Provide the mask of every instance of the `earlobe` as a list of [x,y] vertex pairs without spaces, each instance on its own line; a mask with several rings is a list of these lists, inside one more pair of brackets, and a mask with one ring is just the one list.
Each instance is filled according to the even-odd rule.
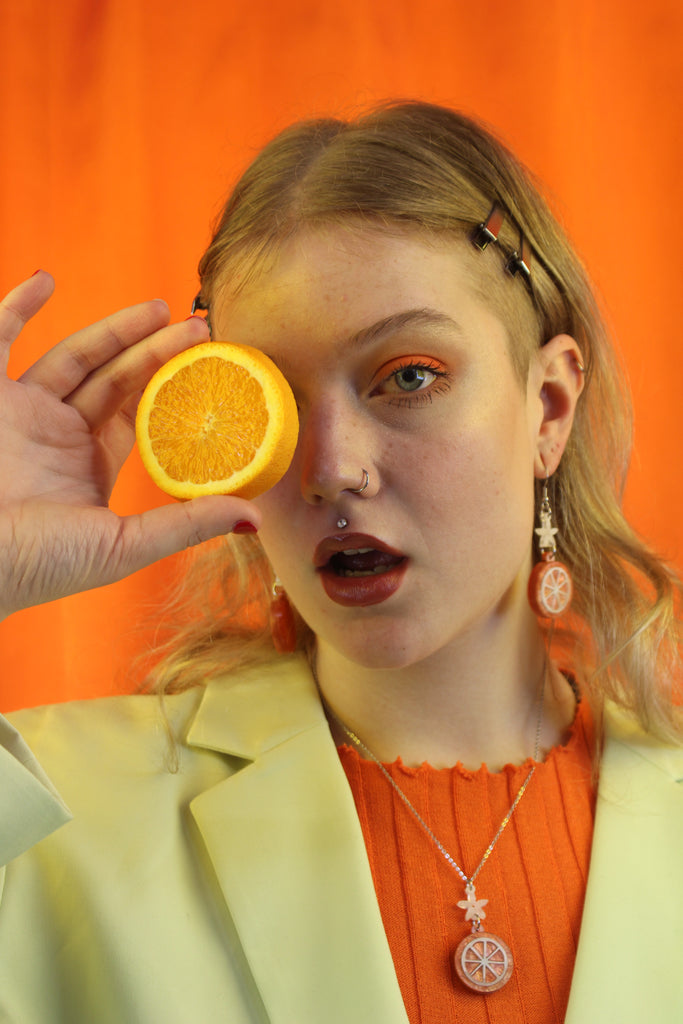
[[568,335],[558,335],[546,343],[538,353],[540,385],[538,393],[542,404],[543,413],[537,436],[537,446],[534,468],[536,477],[542,479],[556,471],[570,435],[578,400],[584,386],[584,365],[582,356],[576,341]]

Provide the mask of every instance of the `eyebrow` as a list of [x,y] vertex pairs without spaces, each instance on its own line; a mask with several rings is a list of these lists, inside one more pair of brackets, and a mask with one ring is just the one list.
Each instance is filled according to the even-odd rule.
[[451,317],[439,311],[429,308],[416,308],[398,312],[384,318],[354,334],[349,340],[349,344],[353,347],[359,347],[376,342],[389,335],[400,332],[406,328],[434,328],[441,329],[446,328],[460,332],[461,328]]
[[[346,339],[344,345],[353,349],[374,343],[408,328],[422,328],[454,331],[461,334],[463,330],[458,323],[446,314],[428,307],[400,311],[381,319]],[[286,377],[291,376],[291,365],[286,351],[275,355],[267,353]]]

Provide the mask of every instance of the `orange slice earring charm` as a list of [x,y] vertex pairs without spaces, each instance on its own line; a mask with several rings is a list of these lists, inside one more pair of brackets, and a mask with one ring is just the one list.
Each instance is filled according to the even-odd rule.
[[544,618],[554,618],[563,614],[570,605],[573,591],[571,576],[566,566],[560,562],[556,561],[551,553],[543,552],[541,561],[535,566],[530,575],[528,587],[528,596],[531,607],[537,616]]
[[276,651],[281,654],[294,653],[297,643],[297,631],[293,611],[283,587],[276,581],[273,586],[272,597],[270,608],[270,624],[273,643]]
[[557,549],[556,538],[558,529],[552,525],[552,512],[548,495],[547,478],[544,483],[539,512],[540,527],[535,529],[541,554],[541,559],[531,572],[528,585],[528,597],[532,610],[541,618],[555,618],[561,616],[568,608],[571,602],[573,590],[572,579],[568,568],[554,557]]

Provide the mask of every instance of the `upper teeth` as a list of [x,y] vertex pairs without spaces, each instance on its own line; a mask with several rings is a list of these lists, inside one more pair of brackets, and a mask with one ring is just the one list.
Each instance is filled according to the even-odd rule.
[[375,549],[369,547],[368,548],[354,549],[346,549],[342,551],[342,554],[349,556],[366,553],[369,553]]

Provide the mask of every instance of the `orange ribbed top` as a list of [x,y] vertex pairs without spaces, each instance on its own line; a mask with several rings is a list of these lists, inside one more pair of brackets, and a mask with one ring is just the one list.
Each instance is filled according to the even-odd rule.
[[[593,729],[586,700],[580,702],[567,744],[553,749],[535,772],[513,816],[476,880],[476,895],[489,901],[482,927],[503,939],[512,951],[515,968],[509,983],[496,992],[483,995],[467,990],[454,973],[452,953],[471,928],[457,902],[465,897],[464,884],[400,799],[376,765],[345,745],[339,751],[355,800],[366,843],[377,896],[410,1024],[446,1024],[450,1022],[550,1024],[564,1020],[580,927],[593,830],[594,792],[592,781]],[[474,871],[534,762],[490,773],[485,765],[473,773],[460,766],[439,770],[425,764],[414,770],[398,761],[385,767],[452,857],[468,875]]]

